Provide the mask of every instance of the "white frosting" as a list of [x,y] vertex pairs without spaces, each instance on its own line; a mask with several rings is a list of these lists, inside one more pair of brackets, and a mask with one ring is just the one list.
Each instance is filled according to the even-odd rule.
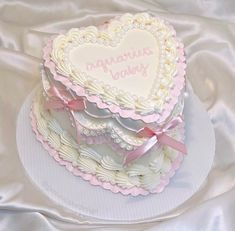
[[109,182],[113,184],[116,184],[117,183],[115,174],[117,173],[114,171],[113,171],[103,168],[100,164],[97,169],[96,174],[97,178],[101,180],[102,181]]
[[105,169],[112,170],[122,170],[123,168],[123,166],[122,165],[115,162],[114,159],[113,159],[109,156],[105,155],[107,156],[103,156],[103,157],[100,163],[101,163],[101,164]]
[[96,162],[94,160],[87,158],[83,158],[85,157],[80,156],[77,161],[77,165],[81,171],[86,172],[84,173],[96,174],[97,170],[97,166],[98,167]]
[[[159,184],[161,175],[164,175],[171,167],[172,161],[176,159],[176,154],[174,150],[166,148],[159,154],[154,150],[148,154],[149,158],[142,158],[131,164],[126,168],[122,166],[116,157],[119,156],[113,151],[111,151],[109,147],[105,144],[93,147],[93,145],[83,144],[79,145],[67,132],[63,130],[59,123],[53,118],[51,113],[45,110],[43,106],[44,98],[40,92],[36,98],[32,109],[37,121],[37,129],[44,137],[53,148],[59,152],[60,157],[64,160],[71,162],[73,166],[77,166],[80,170],[86,173],[94,174],[99,180],[112,183],[124,188],[130,188],[134,186],[141,187],[150,191],[156,187]],[[106,156],[108,152],[110,155]]]
[[[116,143],[123,149],[129,151],[133,150],[144,143],[146,139],[136,136],[136,132],[143,127],[147,125],[140,121],[135,121],[127,118],[125,119],[117,115],[113,116],[109,111],[97,108],[95,104],[90,103],[86,101],[87,108],[81,112],[75,112],[75,120],[80,126],[82,128],[80,132],[86,137],[97,137],[105,134],[112,138],[112,142]],[[72,126],[70,121],[68,112],[64,110],[65,111],[52,110],[51,112],[58,122],[60,123],[64,130],[68,131],[76,140],[76,128]],[[171,116],[177,116],[182,114],[183,106],[183,93],[178,104],[177,103],[173,111]],[[43,70],[42,75],[44,76],[43,81],[44,89],[49,87],[51,84],[55,84],[50,76],[46,76]],[[155,124],[148,124],[148,126],[155,127]],[[143,103],[144,107],[148,106]],[[47,96],[50,97],[50,95]],[[171,135],[174,136],[174,134]]]
[[72,148],[69,146],[62,144],[60,147],[59,151],[60,155],[60,157],[64,160],[72,162],[72,163],[77,162],[78,153],[76,149]]
[[97,136],[105,134],[109,135],[113,140],[113,142],[119,144],[121,148],[123,148],[127,150],[133,150],[135,146],[136,147],[141,145],[147,139],[145,138],[140,138],[136,136],[136,132],[129,132],[122,128],[115,120],[111,119],[92,119],[88,116],[84,116],[83,113],[77,113],[76,116],[76,120],[80,125],[83,129],[81,131],[84,135],[88,137],[91,136]]
[[116,184],[120,186],[120,187],[127,188],[131,188],[131,187],[135,186],[134,183],[135,182],[131,180],[128,176],[128,175],[123,172],[117,172],[116,175]]
[[146,188],[150,191],[156,188],[156,187],[160,182],[160,176],[161,178],[160,174],[148,174],[143,176],[142,175],[141,181],[141,185],[145,188]]
[[[147,98],[154,82],[157,71],[159,60],[159,46],[154,36],[146,30],[134,29],[127,32],[125,38],[122,39],[119,46],[114,47],[110,46],[105,47],[99,44],[84,44],[78,47],[74,47],[69,51],[67,65],[70,63],[73,69],[81,73],[85,73],[89,76],[98,81],[102,81],[103,83],[112,87],[117,87],[125,92],[130,92],[135,95],[141,96]],[[93,94],[103,94],[103,88],[99,85],[92,82],[89,87],[89,91]],[[128,99],[121,98],[123,105],[132,106],[128,104],[132,98],[125,96]],[[133,75],[124,76],[124,75],[129,73],[133,73]],[[141,54],[140,57],[132,58],[136,55]],[[151,50],[152,54],[147,56]],[[145,88],[142,87],[144,82]],[[144,51],[148,51],[145,55]],[[145,84],[147,80],[148,84]],[[142,75],[145,73],[146,76]],[[123,77],[121,77],[122,73]]]
[[64,144],[73,148],[77,148],[78,146],[78,145],[67,132],[63,132],[60,137],[61,137],[61,142]]
[[49,128],[56,133],[60,135],[64,134],[63,133],[63,130],[60,126],[55,119],[53,119],[49,121],[48,124]]
[[51,131],[47,139],[48,142],[54,149],[59,150],[61,144],[61,140],[59,135],[51,130]]
[[173,29],[162,21],[151,16],[145,13],[134,15],[126,14],[117,19],[110,22],[105,30],[100,30],[92,26],[79,29],[75,28],[70,30],[67,34],[58,36],[53,42],[53,49],[51,55],[52,60],[56,63],[58,72],[68,77],[75,83],[83,87],[90,95],[94,94],[99,96],[104,102],[116,104],[123,108],[132,109],[141,114],[160,113],[163,109],[163,104],[169,97],[169,93],[173,83],[173,79],[176,72],[176,66],[178,58],[177,50],[178,44],[175,38]]
[[172,164],[170,159],[165,155],[164,160],[162,164],[162,169],[161,169],[163,173],[167,173],[171,168],[171,164]]
[[48,130],[47,129],[47,124],[45,120],[41,119],[39,119],[37,124],[38,128],[41,132],[42,134],[45,138],[46,140],[48,138],[49,134]]
[[132,177],[135,176],[139,176],[149,174],[151,171],[148,167],[134,163],[135,164],[131,165],[132,166],[128,168],[127,173],[128,175]]
[[156,157],[150,164],[150,169],[156,173],[160,171],[162,168],[164,160],[164,156],[165,156],[163,152],[158,152]]
[[100,162],[102,158],[102,156],[91,148],[90,148],[86,145],[80,145],[79,148],[80,155],[85,157],[90,158],[97,162]]

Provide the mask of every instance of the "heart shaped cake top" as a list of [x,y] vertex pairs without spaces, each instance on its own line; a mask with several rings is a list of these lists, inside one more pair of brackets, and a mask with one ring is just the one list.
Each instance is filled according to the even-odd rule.
[[98,28],[93,26],[77,29],[71,29],[66,35],[60,35],[53,40],[50,59],[54,62],[56,68],[57,78],[65,85],[73,90],[79,95],[85,96],[89,102],[96,102],[99,108],[107,108],[114,113],[118,113],[123,117],[129,117],[135,119],[141,119],[147,122],[159,121],[159,118],[167,117],[175,105],[184,85],[184,57],[182,45],[176,38],[174,29],[163,21],[144,13],[134,15],[126,14],[109,22],[105,26]]

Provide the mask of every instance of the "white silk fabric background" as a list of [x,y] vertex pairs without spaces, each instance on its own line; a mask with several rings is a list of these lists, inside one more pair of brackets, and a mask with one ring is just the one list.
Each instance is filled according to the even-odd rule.
[[[148,230],[167,230],[172,231],[176,230],[205,231],[235,230],[235,103],[235,11],[235,2],[231,0],[181,0],[163,0],[159,1],[149,0],[116,0],[38,1],[0,1],[0,230],[54,230]],[[32,184],[25,172],[18,157],[15,137],[17,115],[25,98],[40,81],[40,64],[42,60],[42,47],[49,36],[65,31],[72,27],[76,27],[100,24],[114,16],[127,12],[136,13],[145,11],[168,20],[174,27],[185,45],[187,60],[187,77],[190,81],[196,93],[203,103],[208,112],[214,127],[216,136],[216,152],[213,167],[206,181],[197,193],[188,201],[176,209],[162,216],[151,219],[138,224],[119,224],[88,218],[70,211],[56,204],[41,193],[39,189]]]

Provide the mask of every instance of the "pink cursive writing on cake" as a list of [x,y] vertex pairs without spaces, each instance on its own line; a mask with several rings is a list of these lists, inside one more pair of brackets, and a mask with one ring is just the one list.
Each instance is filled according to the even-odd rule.
[[[89,71],[94,71],[98,69],[100,69],[105,73],[109,74],[112,78],[114,80],[116,80],[130,76],[141,75],[139,76],[147,77],[147,73],[149,65],[148,63],[144,63],[144,59],[142,58],[148,57],[154,54],[153,50],[149,47],[143,47],[145,48],[137,49],[132,49],[125,52],[121,54],[119,54],[115,56],[110,56],[106,58],[102,59],[98,59],[93,62],[90,62],[86,63],[86,69],[89,73]],[[142,62],[137,62],[139,60]]]

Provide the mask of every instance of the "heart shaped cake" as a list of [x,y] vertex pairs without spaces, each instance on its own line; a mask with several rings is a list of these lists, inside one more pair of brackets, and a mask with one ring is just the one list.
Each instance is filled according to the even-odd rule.
[[161,19],[153,17],[146,13],[134,14],[136,15],[126,14],[115,18],[98,27],[92,26],[81,28],[73,28],[66,33],[54,37],[49,40],[44,49],[44,62],[42,72],[42,88],[36,95],[32,107],[31,115],[33,129],[43,145],[60,164],[65,165],[70,171],[95,185],[99,185],[114,192],[135,195],[161,192],[174,174],[186,153],[186,148],[183,142],[184,134],[183,110],[185,78],[185,58],[182,44],[177,38],[173,27]]

